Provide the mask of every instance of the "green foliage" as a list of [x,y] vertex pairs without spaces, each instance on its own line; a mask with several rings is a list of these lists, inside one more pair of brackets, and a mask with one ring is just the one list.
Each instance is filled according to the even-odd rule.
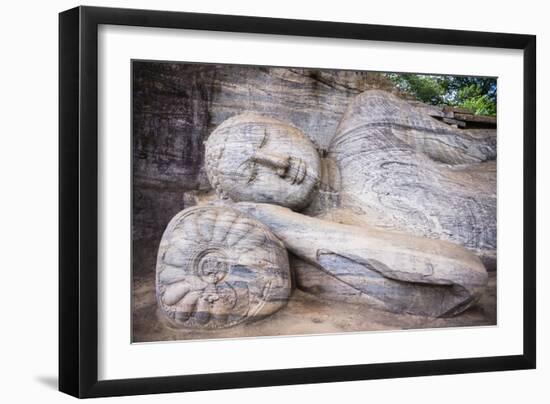
[[401,90],[414,96],[419,100],[434,105],[444,104],[469,109],[475,114],[486,115],[496,115],[496,103],[497,95],[496,78],[427,75],[404,73],[405,74],[390,73],[385,75]]
[[389,76],[390,80],[396,84],[398,88],[415,96],[420,100],[424,102],[437,105],[438,104],[444,103],[443,96],[446,92],[445,84],[440,76],[428,76],[413,74],[390,74]]
[[470,110],[479,115],[496,115],[496,100],[492,100],[489,95],[483,93],[481,87],[475,84],[471,84],[458,90],[457,95],[457,99],[458,101],[456,105]]

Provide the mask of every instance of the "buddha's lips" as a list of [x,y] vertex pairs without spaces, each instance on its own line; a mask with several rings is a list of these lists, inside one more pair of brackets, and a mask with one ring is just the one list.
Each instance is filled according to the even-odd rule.
[[292,184],[299,184],[303,182],[307,173],[307,168],[305,162],[301,159],[291,159],[290,167],[289,167],[287,175],[290,180]]

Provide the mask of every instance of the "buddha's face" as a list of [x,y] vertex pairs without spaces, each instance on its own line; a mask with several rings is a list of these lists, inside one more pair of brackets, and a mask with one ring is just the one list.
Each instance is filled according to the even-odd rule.
[[309,139],[299,130],[283,122],[270,118],[253,114],[244,114],[229,119],[220,125],[210,136],[206,144],[206,165],[208,177],[213,187],[235,201],[248,201],[277,204],[297,210],[307,206],[320,179],[320,159],[317,151]]

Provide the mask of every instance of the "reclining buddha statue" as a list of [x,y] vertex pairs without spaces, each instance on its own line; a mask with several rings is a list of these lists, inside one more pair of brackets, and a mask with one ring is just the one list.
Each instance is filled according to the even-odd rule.
[[[349,301],[395,312],[436,317],[457,315],[476,303],[483,292],[488,279],[485,265],[494,265],[496,245],[496,181],[493,146],[485,139],[473,136],[433,119],[397,97],[385,92],[370,90],[357,96],[344,115],[328,150],[319,150],[303,132],[288,123],[262,115],[247,113],[229,118],[212,132],[205,144],[206,174],[218,197],[202,199],[199,206],[182,211],[166,229],[159,250],[157,268],[157,297],[160,307],[176,324],[186,327],[218,328],[264,317],[283,307],[290,297],[293,277],[297,287],[325,299]],[[186,240],[197,239],[185,226],[200,234],[200,242],[184,247]],[[187,223],[197,210],[203,211],[201,220]],[[228,237],[240,241],[228,243]]]

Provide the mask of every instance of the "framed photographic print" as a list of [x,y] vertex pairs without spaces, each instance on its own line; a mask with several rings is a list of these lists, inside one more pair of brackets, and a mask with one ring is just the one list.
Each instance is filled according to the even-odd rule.
[[535,368],[535,89],[535,36],[525,35],[157,11],[80,7],[60,13],[60,333],[59,390],[80,398]]

